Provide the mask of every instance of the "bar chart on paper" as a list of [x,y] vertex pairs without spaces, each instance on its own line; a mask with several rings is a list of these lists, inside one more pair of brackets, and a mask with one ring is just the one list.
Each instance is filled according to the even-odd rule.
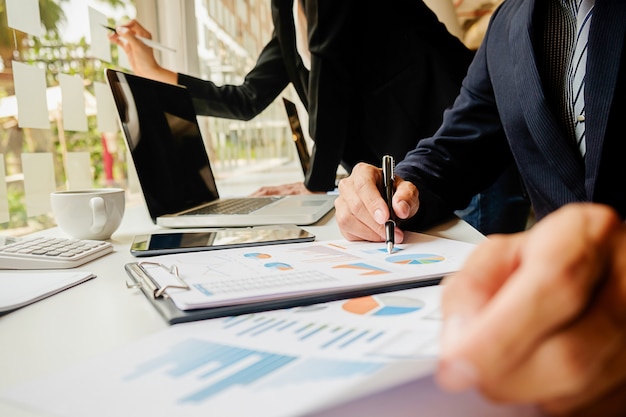
[[[383,362],[350,361],[322,358],[311,358],[303,359],[295,355],[280,354],[254,349],[226,345],[194,339],[190,339],[173,346],[168,352],[138,366],[134,372],[124,378],[129,381],[152,377],[160,371],[175,379],[194,374],[197,381],[197,387],[176,400],[181,403],[201,403],[231,389],[256,384],[256,390],[262,391],[274,388],[287,387],[298,384],[316,383],[348,378],[355,376],[372,374],[383,366]],[[280,375],[266,382],[261,382],[279,371]],[[295,366],[287,367],[297,361]]]
[[306,344],[316,349],[324,350],[335,349],[339,350],[354,349],[366,350],[373,349],[378,341],[386,336],[387,332],[380,328],[372,328],[349,325],[336,324],[323,321],[303,321],[291,318],[276,319],[270,316],[262,316],[249,315],[225,319],[223,328],[232,330],[240,338],[252,338],[269,337],[278,342],[289,343]]
[[[432,318],[439,306],[440,288],[427,287],[374,296],[373,300],[378,306],[366,297],[321,304],[177,325],[82,366],[2,392],[0,396],[64,417],[109,417],[113,415],[135,415],[203,417],[207,415],[231,416],[284,417],[303,414],[353,386],[376,377],[376,373],[397,360],[423,361],[433,357],[428,350],[437,337],[440,322]],[[397,306],[410,307],[402,314],[375,314]],[[116,400],[101,402],[101,392]]]

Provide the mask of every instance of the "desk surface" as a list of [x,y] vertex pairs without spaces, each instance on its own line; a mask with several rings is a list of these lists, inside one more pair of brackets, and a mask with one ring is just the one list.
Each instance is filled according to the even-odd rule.
[[[0,317],[0,334],[2,338],[0,345],[0,389],[51,373],[125,345],[135,340],[169,326],[139,290],[126,289],[126,274],[122,265],[137,260],[128,252],[133,235],[159,230],[150,220],[144,206],[138,206],[127,210],[122,224],[111,240],[115,247],[115,252],[78,268],[95,273],[96,278],[26,307]],[[436,236],[476,243],[485,238],[478,232],[460,220],[453,220],[428,232]],[[341,238],[332,212],[315,225],[304,227],[317,235],[317,240],[327,240]],[[43,415],[0,402],[0,415],[18,417]],[[49,236],[65,236],[60,230],[55,228],[39,233]]]

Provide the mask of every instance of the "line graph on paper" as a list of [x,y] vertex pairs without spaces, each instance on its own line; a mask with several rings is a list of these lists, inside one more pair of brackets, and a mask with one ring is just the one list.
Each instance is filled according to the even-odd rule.
[[323,263],[332,264],[342,262],[349,262],[361,259],[361,258],[345,251],[338,250],[339,246],[332,247],[331,245],[312,245],[304,247],[297,247],[289,250],[288,252],[297,253],[305,256],[307,258],[302,262],[309,263]]

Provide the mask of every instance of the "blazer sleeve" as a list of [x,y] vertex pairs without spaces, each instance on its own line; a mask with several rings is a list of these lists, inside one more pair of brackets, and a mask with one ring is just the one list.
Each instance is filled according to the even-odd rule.
[[397,166],[396,172],[398,176],[415,184],[420,192],[420,207],[416,216],[403,226],[409,229],[425,229],[451,216],[452,211],[465,208],[473,196],[494,182],[502,171],[514,162],[502,125],[494,95],[484,45],[478,51],[462,84],[461,90],[452,107],[444,112],[442,125],[432,137],[422,140],[418,144]]
[[354,95],[354,90],[352,48],[354,12],[357,6],[351,1],[344,0],[340,1],[306,1],[309,47],[311,54],[311,69],[309,75],[309,131],[315,143],[311,155],[311,167],[305,178],[305,184],[310,191],[326,191],[334,189],[336,172],[345,148],[349,126],[347,125],[354,119],[350,114],[351,109],[349,104]]
[[250,120],[264,110],[282,91],[288,84],[289,80],[281,53],[280,45],[275,35],[262,51],[254,67],[246,76],[241,85],[227,85],[219,86],[211,81],[201,79],[184,74],[178,74],[178,83],[187,87],[192,97],[197,114],[202,115],[241,120]]

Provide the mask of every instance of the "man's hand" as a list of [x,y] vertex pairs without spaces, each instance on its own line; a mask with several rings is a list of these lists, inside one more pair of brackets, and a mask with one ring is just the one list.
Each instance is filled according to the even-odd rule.
[[[341,232],[347,240],[385,241],[384,223],[390,218],[389,210],[381,192],[382,188],[382,170],[370,164],[360,163],[354,167],[350,176],[342,180],[339,184],[339,197],[335,200],[336,216],[335,216]],[[419,206],[418,189],[411,183],[396,177],[395,185],[396,189],[392,201],[392,206],[397,219],[406,219],[415,215]],[[395,242],[400,243],[403,239],[403,232],[396,226],[395,231]]]
[[443,311],[445,319],[438,379],[441,386],[450,390],[460,390],[477,387],[488,397],[498,401],[536,403],[549,413],[560,415],[609,417],[626,415],[626,227],[613,210],[605,206],[590,204],[572,204],[544,218],[528,232],[504,236],[493,235],[475,251],[461,271],[444,281]]

